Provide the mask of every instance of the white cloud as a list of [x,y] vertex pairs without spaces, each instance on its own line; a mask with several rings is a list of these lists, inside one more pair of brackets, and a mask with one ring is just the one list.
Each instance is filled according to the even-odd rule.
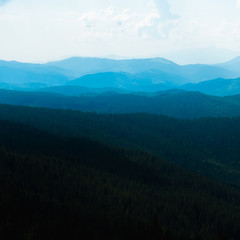
[[171,13],[169,4],[167,0],[151,0],[150,2],[153,8],[151,14],[144,18],[144,20],[139,23],[137,28],[138,28],[138,35],[144,38],[150,39],[152,38],[165,39],[169,38],[170,31],[176,26],[176,20],[179,19],[179,16]]
[[112,53],[125,56],[148,56],[152,54],[159,54],[163,51],[174,51],[186,48],[201,48],[211,46],[234,49],[240,49],[240,36],[239,9],[236,4],[240,7],[240,0],[227,1],[223,0],[200,0],[140,0],[81,0],[10,0],[8,5],[6,0],[0,0],[1,7],[0,12],[0,59],[50,59],[74,55],[103,56]]
[[0,6],[5,4],[11,0],[0,0]]
[[119,14],[116,9],[112,6],[107,7],[109,8],[98,10],[94,10],[84,13],[78,20],[80,21],[81,25],[87,28],[91,28],[99,26],[108,24],[114,20],[114,16],[119,16]]
[[170,11],[170,6],[168,2],[168,0],[152,0],[152,3],[155,7],[159,15],[159,18],[164,21],[168,20],[172,20],[180,18],[179,17],[178,15],[172,14],[171,9]]
[[98,10],[93,10],[85,13],[79,18],[77,19],[80,21],[81,25],[88,28],[104,26],[105,30],[107,30],[105,27],[110,24],[110,25],[115,26],[117,25],[120,26],[128,22],[135,16],[132,12],[131,14],[129,9],[119,10],[112,6],[107,7],[109,8]]
[[124,34],[125,35],[132,35],[136,23],[135,22],[136,15],[127,9],[120,10],[110,5],[107,9],[94,10],[90,11],[80,16],[78,20],[82,29],[84,33],[79,35],[78,38],[86,39],[88,41],[108,41],[125,38]]
[[240,8],[240,0],[237,0],[237,7]]
[[87,28],[90,28],[95,27],[98,21],[98,17],[100,16],[96,16],[98,15],[93,11],[89,12],[88,12],[82,15],[79,19],[81,25]]

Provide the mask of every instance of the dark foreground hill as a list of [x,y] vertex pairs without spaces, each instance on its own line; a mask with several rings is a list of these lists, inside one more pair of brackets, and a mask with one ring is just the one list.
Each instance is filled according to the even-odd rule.
[[[217,117],[222,116],[227,117],[240,116],[240,101],[237,100],[237,97],[217,97],[205,95],[198,92],[187,92],[179,90],[175,90],[155,93],[153,94],[140,93],[132,94],[118,94],[113,92],[109,92],[94,94],[92,93],[93,96],[69,96],[52,93],[24,92],[0,90],[0,103],[7,104],[53,108],[80,110],[87,112],[110,113],[131,113],[144,112],[148,113],[188,119],[203,117]],[[88,92],[90,94],[89,89]]]
[[4,121],[0,121],[0,191],[1,195],[0,208],[0,233],[1,239],[113,239],[167,239],[172,240],[203,239],[215,240],[230,239],[237,240],[239,236],[240,194],[239,189],[219,184],[203,177],[198,176],[174,166],[159,158],[147,153],[114,148],[88,139],[59,137],[26,125]]
[[146,114],[101,115],[94,113],[86,113],[68,110],[40,109],[35,108],[0,105],[0,119],[15,121],[28,124],[47,131],[64,136],[75,137],[85,137],[113,145],[149,151],[162,157],[165,159],[190,170],[209,176],[219,181],[240,186],[240,167],[239,163],[240,145],[240,118],[229,119],[227,118],[211,118],[191,120],[179,120],[161,116]]

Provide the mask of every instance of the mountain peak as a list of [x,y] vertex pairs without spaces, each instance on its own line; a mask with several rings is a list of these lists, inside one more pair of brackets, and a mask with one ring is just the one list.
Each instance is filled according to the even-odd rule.
[[240,56],[238,56],[229,61],[226,63],[240,63]]
[[161,63],[166,64],[171,64],[178,65],[176,63],[165,58],[159,57],[155,57],[157,58],[153,58],[149,59],[152,60],[152,61]]

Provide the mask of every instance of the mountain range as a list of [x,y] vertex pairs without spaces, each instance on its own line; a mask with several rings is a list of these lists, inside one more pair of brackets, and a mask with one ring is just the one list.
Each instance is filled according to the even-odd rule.
[[224,96],[235,95],[240,94],[240,78],[234,79],[227,79],[220,78],[211,80],[207,81],[204,81],[196,84],[190,83],[183,86],[180,88],[189,91],[198,91],[207,94],[217,96]]
[[[226,86],[222,86],[222,80],[217,79],[237,79],[240,75],[240,58],[236,58],[231,61],[225,63],[213,65],[195,64],[182,66],[168,60],[161,58],[142,59],[116,60],[100,58],[87,58],[75,57],[60,61],[43,64],[35,64],[0,61],[0,86],[2,89],[23,90],[27,91],[40,90],[47,87],[68,86],[77,86],[91,88],[118,88],[127,91],[136,91],[155,92],[157,91],[178,88],[189,90],[200,91],[209,94],[222,96],[240,93],[238,86],[234,85],[234,90],[230,90],[232,83],[226,81]],[[208,89],[208,84],[216,86],[214,87]],[[215,78],[215,82],[207,82]],[[215,88],[223,88],[216,91]],[[208,83],[203,83],[204,87],[201,84],[203,81]]]
[[[97,73],[102,72],[124,72],[132,74],[140,73],[149,71],[154,70],[174,75],[180,77],[180,79],[185,79],[185,83],[188,82],[196,82],[213,79],[219,77],[226,78],[226,77],[230,78],[239,77],[240,70],[232,69],[225,67],[225,64],[221,65],[214,65],[194,64],[181,66],[173,62],[163,58],[138,59],[122,60],[101,59],[97,58],[76,58],[71,58],[61,61],[48,63],[48,65],[53,66],[67,70],[73,72],[77,75],[84,75]],[[181,81],[179,80],[178,84],[184,83]],[[235,60],[233,64],[236,64]],[[236,61],[239,62],[239,59]]]
[[[88,112],[107,113],[138,113],[142,112],[161,115],[165,115],[178,118],[189,119],[204,117],[231,117],[240,116],[240,95],[221,97],[206,95],[199,92],[191,92],[180,90],[174,90],[162,91],[154,93],[128,93],[122,92],[116,93],[114,89],[103,89],[97,92],[97,90],[84,88],[76,89],[79,93],[80,89],[83,95],[79,96],[70,96],[57,93],[41,92],[28,92],[20,91],[0,90],[0,103],[5,104],[40,107],[77,110]],[[68,87],[61,90],[68,91]],[[74,91],[70,89],[69,91]]]
[[157,239],[170,240],[238,240],[240,233],[240,161],[240,69],[240,57],[225,63],[212,65],[196,64],[182,66],[162,58],[119,60],[92,58],[71,58],[60,61],[43,64],[35,64],[0,61],[0,234],[0,239],[29,239],[33,240],[48,239],[86,239],[95,240],[106,239],[117,240],[126,239],[153,240]]

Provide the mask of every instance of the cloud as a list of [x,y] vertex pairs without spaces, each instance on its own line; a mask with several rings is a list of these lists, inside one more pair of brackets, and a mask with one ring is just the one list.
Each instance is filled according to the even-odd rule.
[[81,27],[84,27],[88,31],[87,36],[99,36],[111,36],[110,38],[111,40],[114,35],[119,37],[119,33],[122,37],[127,34],[133,36],[134,34],[139,37],[146,39],[168,39],[170,32],[176,25],[176,20],[180,17],[171,12],[170,6],[167,0],[147,0],[150,2],[151,10],[143,14],[132,12],[128,9],[121,10],[113,6],[109,6],[105,9],[92,10],[83,14],[79,19]]
[[130,13],[130,9],[125,9],[121,11],[112,6],[109,6],[108,8],[100,10],[93,10],[85,13],[79,18],[78,19],[83,27],[90,28],[94,28],[98,27],[99,28],[104,27],[105,31],[107,30],[107,25],[108,27],[115,26],[121,26],[125,24],[130,21],[133,17],[134,13]]
[[99,19],[98,13],[97,15],[95,11],[91,11],[89,12],[88,12],[82,15],[79,19],[80,22],[82,26],[87,28],[91,28],[95,27],[98,22],[98,17]]
[[153,0],[152,3],[155,7],[155,8],[157,11],[159,15],[159,18],[164,21],[169,20],[174,20],[179,18],[179,16],[171,13],[170,6],[168,2],[168,0]]
[[240,0],[237,0],[237,7],[240,8]]
[[151,0],[151,4],[153,8],[153,12],[143,19],[138,25],[138,32],[139,36],[148,39],[154,38],[161,39],[168,39],[169,37],[170,32],[176,25],[176,20],[179,19],[179,16],[171,13],[170,8],[170,6],[167,0]]
[[135,26],[135,14],[131,13],[129,9],[125,9],[121,10],[116,8],[112,6],[110,6],[105,9],[95,10],[90,11],[85,13],[78,18],[82,32],[80,38],[89,40],[93,41],[108,41],[125,38],[125,36],[131,34]]
[[10,2],[10,0],[0,0],[0,6],[1,6],[7,3],[8,2]]

